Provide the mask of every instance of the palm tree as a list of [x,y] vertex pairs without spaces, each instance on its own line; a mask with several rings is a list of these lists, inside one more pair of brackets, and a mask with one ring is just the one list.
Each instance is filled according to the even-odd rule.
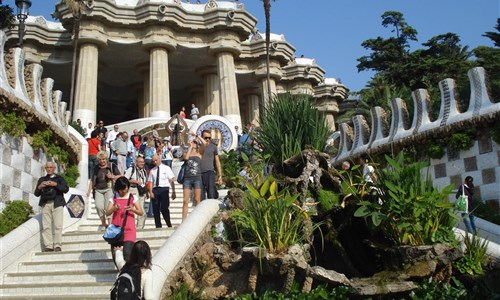
[[75,21],[73,28],[73,40],[74,44],[73,49],[73,56],[71,76],[71,84],[69,110],[71,115],[73,114],[74,98],[75,97],[76,73],[78,54],[78,43],[80,22],[82,14],[83,4],[84,6],[83,0],[64,0],[65,3],[71,11]]
[[[271,4],[271,0],[262,0],[263,2],[265,15],[265,19],[266,27],[265,31],[266,61],[266,69],[267,89],[267,93],[268,97],[271,97],[270,71],[270,56],[269,52],[270,38],[270,16]],[[263,107],[264,99],[261,99],[259,108],[261,115],[263,111]]]

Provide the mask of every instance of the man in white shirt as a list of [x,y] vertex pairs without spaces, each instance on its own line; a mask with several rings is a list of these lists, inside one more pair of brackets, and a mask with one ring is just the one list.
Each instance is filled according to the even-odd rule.
[[161,163],[161,157],[155,154],[152,159],[154,166],[151,170],[148,180],[151,184],[149,186],[149,196],[153,205],[153,210],[156,228],[161,228],[162,226],[160,215],[160,211],[168,227],[172,227],[169,208],[169,184],[172,191],[171,197],[173,201],[176,197],[174,179],[175,181],[175,176],[170,167]]
[[85,130],[86,135],[86,139],[90,139],[91,137],[91,133],[94,129],[92,125],[93,125],[92,123],[88,123],[88,127]]
[[119,127],[118,125],[114,125],[113,130],[109,131],[108,134],[106,142],[107,146],[108,145],[116,140],[116,136],[118,135],[119,131]]

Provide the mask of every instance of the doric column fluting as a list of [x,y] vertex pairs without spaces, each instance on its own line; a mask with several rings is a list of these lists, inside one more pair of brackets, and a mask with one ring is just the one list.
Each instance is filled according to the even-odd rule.
[[151,112],[150,117],[162,117],[166,118],[170,117],[170,94],[169,81],[168,58],[168,49],[161,47],[155,47],[150,49],[150,66],[149,79],[150,83],[149,88],[149,107]]
[[247,97],[248,109],[248,115],[247,117],[249,121],[250,122],[255,125],[258,126],[259,122],[258,123],[259,115],[259,102],[260,100],[258,95],[252,94]]
[[80,119],[83,124],[88,124],[89,122],[96,123],[97,101],[98,64],[98,60],[99,50],[97,45],[92,43],[85,43],[80,45],[79,61],[75,91],[73,120]]
[[274,78],[270,76],[269,83],[270,83],[271,95],[269,95],[268,82],[267,78],[263,78],[261,81],[261,86],[263,105],[266,106],[269,101],[273,96],[277,94],[276,82]]
[[204,88],[205,98],[204,96],[205,103],[204,107],[205,107],[203,114],[208,114],[221,115],[220,98],[220,93],[219,91],[220,87],[219,76],[215,73],[209,73],[204,75],[204,79],[205,83]]
[[143,89],[142,102],[139,107],[139,111],[141,111],[143,117],[150,117],[151,115],[150,100],[150,75],[149,70],[148,72],[144,72],[143,77],[144,75]]
[[241,126],[241,118],[239,108],[239,103],[237,86],[235,68],[233,53],[226,51],[217,52],[217,66],[220,83],[220,90],[221,106],[222,116],[229,120],[232,124]]

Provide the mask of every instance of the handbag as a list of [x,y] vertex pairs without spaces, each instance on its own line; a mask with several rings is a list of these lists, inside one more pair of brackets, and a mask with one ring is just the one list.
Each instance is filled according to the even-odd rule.
[[[121,227],[114,224],[110,224],[106,229],[103,235],[104,240],[105,240],[112,246],[119,246],[123,245],[124,239],[124,229],[126,225],[128,215],[128,211],[125,211],[124,218],[123,222]],[[128,199],[127,206],[130,206],[130,202],[132,197],[132,194],[130,194]]]
[[455,204],[456,210],[464,214],[467,214],[468,212],[468,196],[465,194],[464,185],[462,185],[462,196],[461,194]]
[[187,161],[185,161],[181,167],[178,174],[177,181],[179,184],[183,184],[185,176],[185,170],[187,165]]

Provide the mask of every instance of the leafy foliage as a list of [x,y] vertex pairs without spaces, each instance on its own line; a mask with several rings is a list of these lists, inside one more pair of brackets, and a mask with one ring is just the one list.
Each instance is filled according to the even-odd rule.
[[328,211],[332,209],[339,204],[339,195],[332,191],[324,189],[320,189],[318,197],[318,201],[320,205],[322,211]]
[[487,259],[487,248],[489,241],[485,239],[482,242],[480,237],[476,235],[471,235],[466,232],[466,234],[463,241],[466,247],[466,251],[464,255],[457,261],[455,263],[456,268],[463,274],[476,275],[482,275],[484,271],[483,266]]
[[325,286],[319,286],[313,289],[309,292],[304,292],[299,289],[298,285],[294,284],[291,291],[287,293],[283,293],[275,291],[266,290],[263,294],[259,295],[256,293],[236,296],[235,300],[269,300],[273,299],[308,300],[333,299],[342,300],[346,300],[351,299],[350,296],[352,292],[350,288],[345,286],[339,286],[329,291]]
[[164,299],[175,300],[198,299],[201,299],[202,291],[204,291],[200,289],[197,293],[191,291],[187,283],[181,282],[179,285],[178,289],[174,291],[172,295]]
[[238,160],[238,153],[234,150],[229,150],[220,156],[221,163],[221,167],[223,172],[223,179],[227,187],[238,187],[241,180],[239,174],[241,168],[240,164]]
[[81,127],[76,121],[72,121],[70,124],[70,126],[74,128],[77,131],[84,137],[86,136],[86,132],[85,132],[84,128]]
[[0,112],[0,132],[2,132],[12,136],[18,138],[26,134],[25,130],[27,126],[25,122],[22,118],[17,116],[14,112],[6,113]]
[[421,171],[425,164],[419,161],[405,166],[403,151],[394,159],[386,155],[386,160],[390,167],[377,173],[378,179],[376,187],[377,191],[376,195],[370,199],[365,198],[359,204],[360,206],[354,214],[358,217],[367,217],[375,227],[379,227],[385,236],[398,245],[423,245],[441,242],[454,242],[452,229],[454,217],[452,206],[448,200],[448,195],[452,193],[453,186],[449,186],[440,191],[433,186],[429,178],[422,175]]
[[15,200],[13,201],[7,201],[4,210],[0,214],[0,236],[4,236],[11,231],[30,219],[30,214],[33,214],[33,209],[29,203],[21,200]]
[[445,153],[445,152],[442,145],[438,144],[431,144],[430,146],[429,144],[428,151],[429,157],[434,159],[438,159],[442,158]]
[[304,241],[312,232],[307,233],[306,222],[310,222],[309,217],[306,212],[295,203],[299,195],[291,196],[286,189],[279,190],[277,181],[270,175],[259,188],[251,185],[247,185],[248,190],[247,195],[244,199],[244,210],[236,210],[231,214],[231,218],[235,223],[241,241],[267,249],[270,253],[281,253],[287,250],[289,246]]
[[466,133],[454,133],[449,137],[448,142],[448,146],[453,149],[456,150],[465,150],[469,149],[472,145],[472,140],[471,136]]
[[13,10],[10,6],[6,5],[0,5],[0,29],[10,28],[15,21],[15,16]]
[[46,145],[48,145],[49,144],[52,137],[52,132],[50,129],[46,129],[42,131],[38,131],[32,135],[32,147],[36,149],[41,148],[45,149]]
[[325,124],[325,117],[310,105],[311,96],[305,95],[293,95],[288,93],[275,96],[268,104],[259,118],[260,127],[256,135],[257,143],[263,146],[265,152],[270,154],[269,160],[273,163],[279,163],[298,154],[308,146],[321,151],[329,134],[329,131]]
[[52,142],[52,132],[49,128],[44,130],[35,132],[32,136],[32,146],[35,148],[42,148],[49,156],[53,158],[61,164],[67,166],[69,159],[69,153],[58,145]]
[[74,165],[66,169],[64,173],[60,174],[65,180],[69,187],[76,187],[77,183],[77,181],[80,175],[78,170],[78,166],[76,165]]
[[455,278],[451,278],[451,283],[442,283],[434,281],[431,276],[427,281],[422,283],[418,288],[410,293],[410,299],[417,300],[437,300],[460,299],[467,299],[467,291],[464,286],[460,281]]

